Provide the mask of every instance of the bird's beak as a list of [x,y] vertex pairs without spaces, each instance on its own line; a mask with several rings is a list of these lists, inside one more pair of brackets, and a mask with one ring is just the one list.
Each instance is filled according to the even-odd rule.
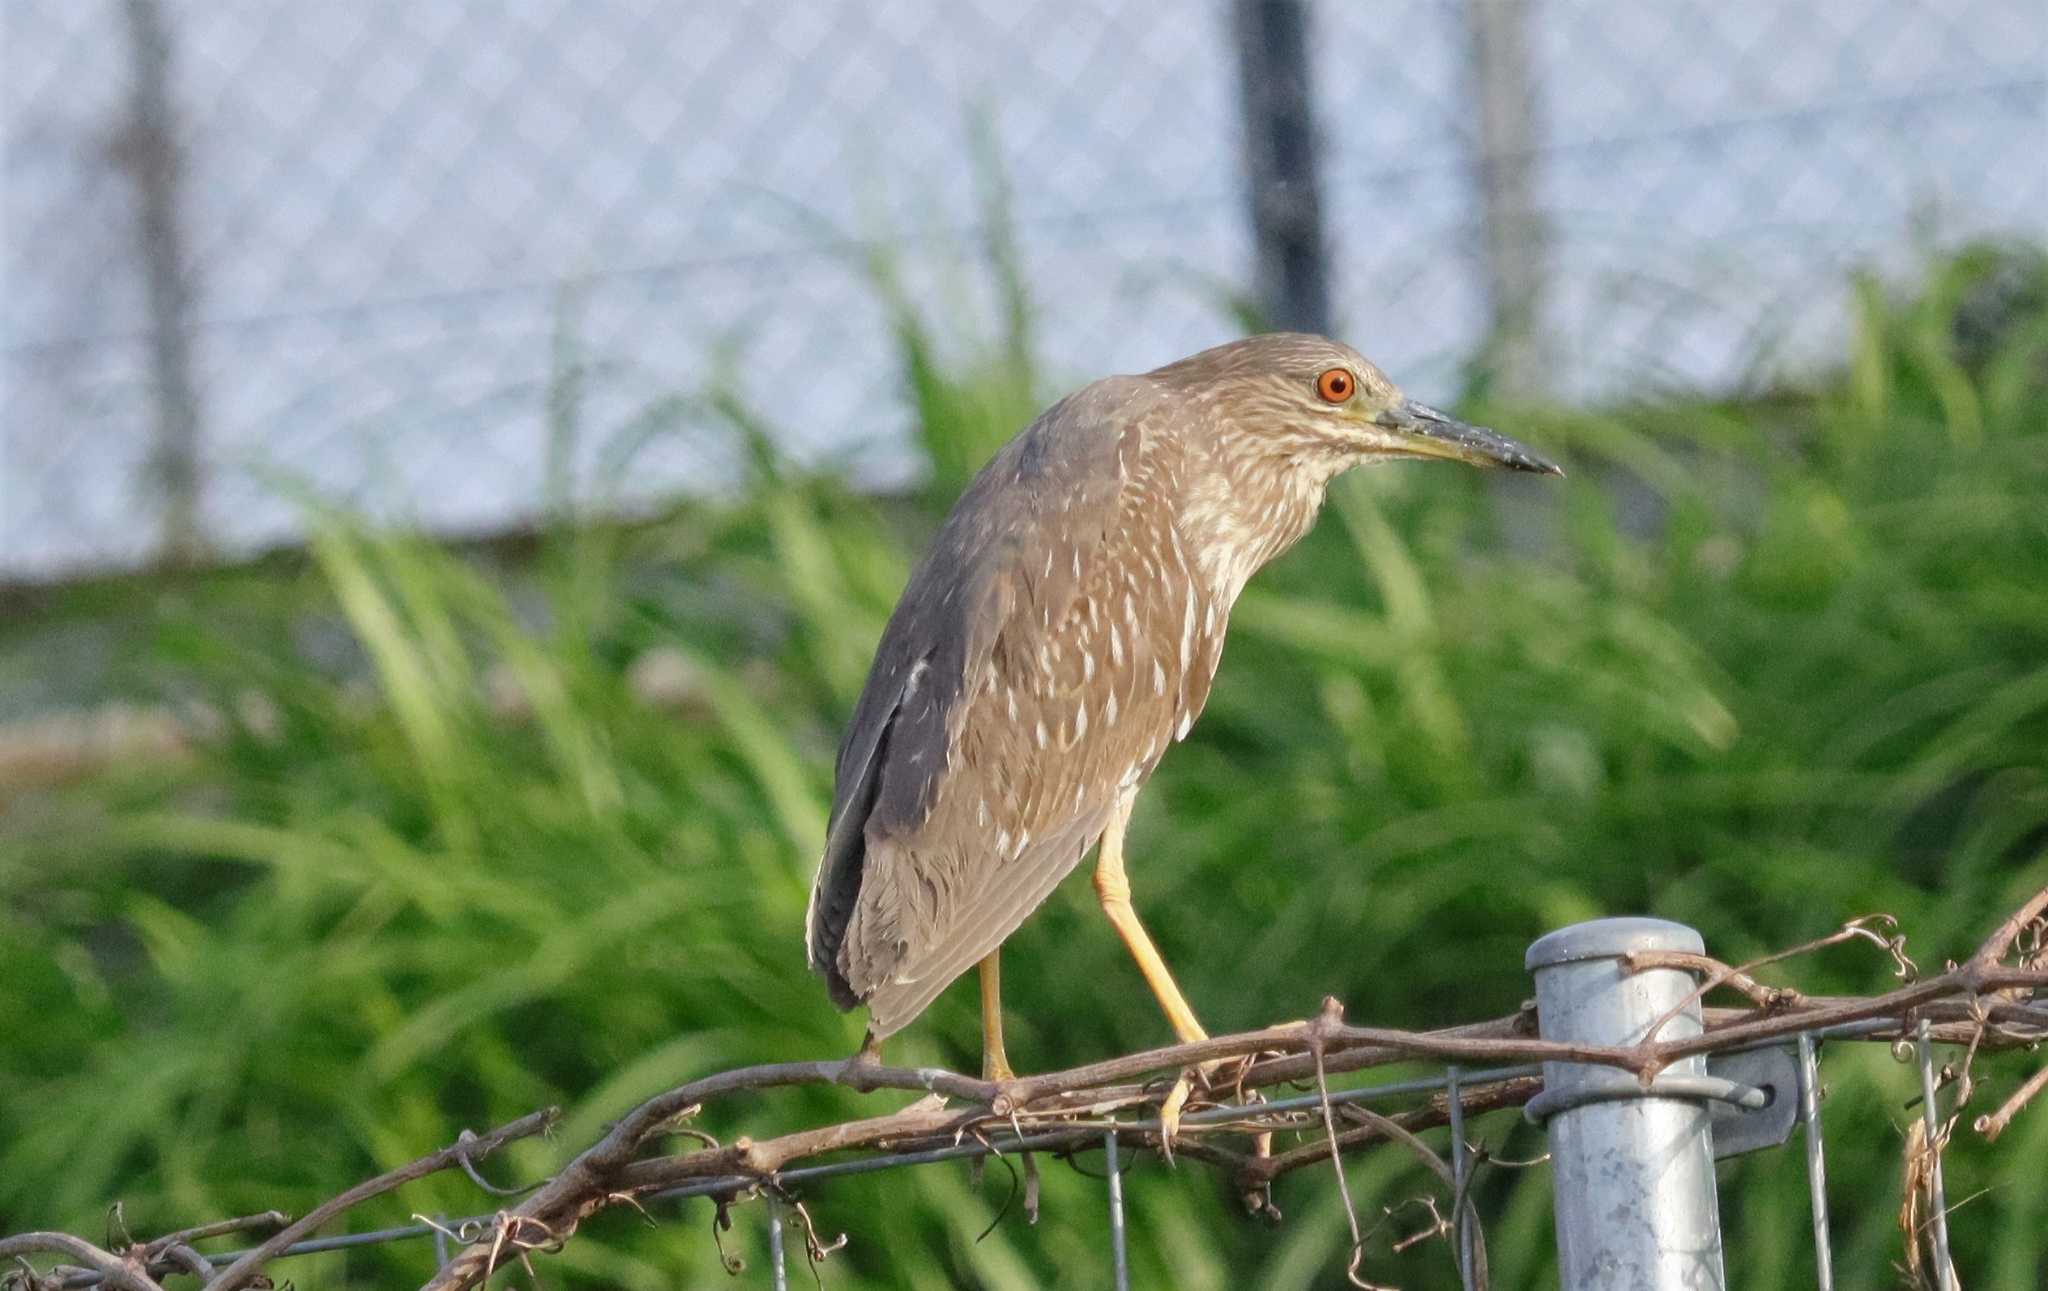
[[1400,434],[1399,450],[1416,455],[1449,459],[1475,465],[1562,476],[1564,472],[1557,465],[1541,457],[1520,442],[1486,428],[1464,423],[1434,408],[1409,399],[1403,399],[1375,418],[1377,425]]

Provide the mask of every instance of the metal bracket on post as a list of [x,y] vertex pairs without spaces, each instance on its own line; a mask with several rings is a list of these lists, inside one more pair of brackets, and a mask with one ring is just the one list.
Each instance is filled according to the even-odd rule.
[[1765,1100],[1761,1107],[1746,1107],[1736,1103],[1716,1101],[1710,1105],[1713,1152],[1718,1160],[1785,1144],[1801,1118],[1801,1069],[1792,1047],[1778,1046],[1724,1054],[1708,1055],[1707,1070],[1714,1077],[1764,1092]]
[[[1546,1122],[1555,1175],[1555,1215],[1562,1286],[1568,1291],[1703,1291],[1725,1287],[1709,1102],[1790,1103],[1790,1093],[1769,1100],[1756,1085],[1710,1076],[1703,1058],[1680,1060],[1647,1091],[1626,1071],[1590,1064],[1544,1063]],[[1696,1036],[1704,1029],[1694,976],[1680,969],[1661,968],[1629,973],[1619,958],[1629,952],[1655,950],[1704,953],[1700,934],[1685,925],[1649,918],[1610,918],[1583,923],[1548,934],[1531,945],[1525,962],[1535,977],[1540,1035],[1545,1039],[1591,1045],[1631,1045],[1668,1014],[1659,1035],[1676,1040]]]

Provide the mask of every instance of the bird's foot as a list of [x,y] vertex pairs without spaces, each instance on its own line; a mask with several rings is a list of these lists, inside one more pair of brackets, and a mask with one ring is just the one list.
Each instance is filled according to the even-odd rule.
[[1179,1131],[1181,1118],[1198,1085],[1205,1093],[1215,1088],[1214,1076],[1230,1059],[1215,1059],[1182,1069],[1162,1104],[1159,1115],[1162,1156],[1170,1166],[1173,1158],[1173,1142]]
[[1171,1165],[1173,1161],[1173,1144],[1178,1133],[1182,1113],[1193,1089],[1192,1069],[1184,1069],[1179,1075],[1161,1106],[1160,1115],[1161,1153],[1167,1164]]
[[[990,1112],[998,1117],[1009,1117],[1013,1128],[1021,1139],[1023,1130],[1017,1124],[1013,1101],[1004,1091],[1003,1087],[1018,1079],[999,1043],[995,1047],[985,1048],[981,1071],[983,1080],[997,1087],[989,1105]],[[979,1188],[987,1158],[976,1157],[969,1162],[970,1185]],[[1025,1155],[1027,1170],[1031,1170],[1029,1153]],[[1032,1222],[1035,1222],[1035,1202]]]

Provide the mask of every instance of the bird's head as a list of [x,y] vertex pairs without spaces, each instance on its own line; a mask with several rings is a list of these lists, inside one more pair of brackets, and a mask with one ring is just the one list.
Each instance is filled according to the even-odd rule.
[[1486,428],[1468,424],[1405,396],[1378,368],[1351,347],[1318,335],[1268,332],[1199,353],[1151,374],[1182,387],[1187,395],[1211,404],[1218,433],[1240,451],[1276,450],[1286,454],[1311,453],[1343,464],[1411,457],[1445,458],[1479,466],[1560,475],[1562,470],[1517,441]]

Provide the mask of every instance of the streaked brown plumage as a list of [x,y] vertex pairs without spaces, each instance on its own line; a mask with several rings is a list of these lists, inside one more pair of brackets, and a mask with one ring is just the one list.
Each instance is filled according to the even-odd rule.
[[1214,348],[1145,375],[1104,378],[1057,402],[996,455],[962,496],[911,579],[885,633],[838,758],[836,802],[806,924],[810,961],[841,1008],[868,1005],[871,1042],[898,1031],[964,970],[986,959],[984,998],[993,1067],[1002,1072],[992,953],[1102,838],[1098,893],[1184,1039],[1201,1032],[1129,910],[1120,843],[1132,802],[1166,750],[1201,714],[1219,660],[1229,611],[1248,577],[1306,533],[1335,474],[1367,460],[1424,454],[1554,474],[1557,469],[1514,442],[1412,403],[1355,350],[1318,336],[1270,333]]

